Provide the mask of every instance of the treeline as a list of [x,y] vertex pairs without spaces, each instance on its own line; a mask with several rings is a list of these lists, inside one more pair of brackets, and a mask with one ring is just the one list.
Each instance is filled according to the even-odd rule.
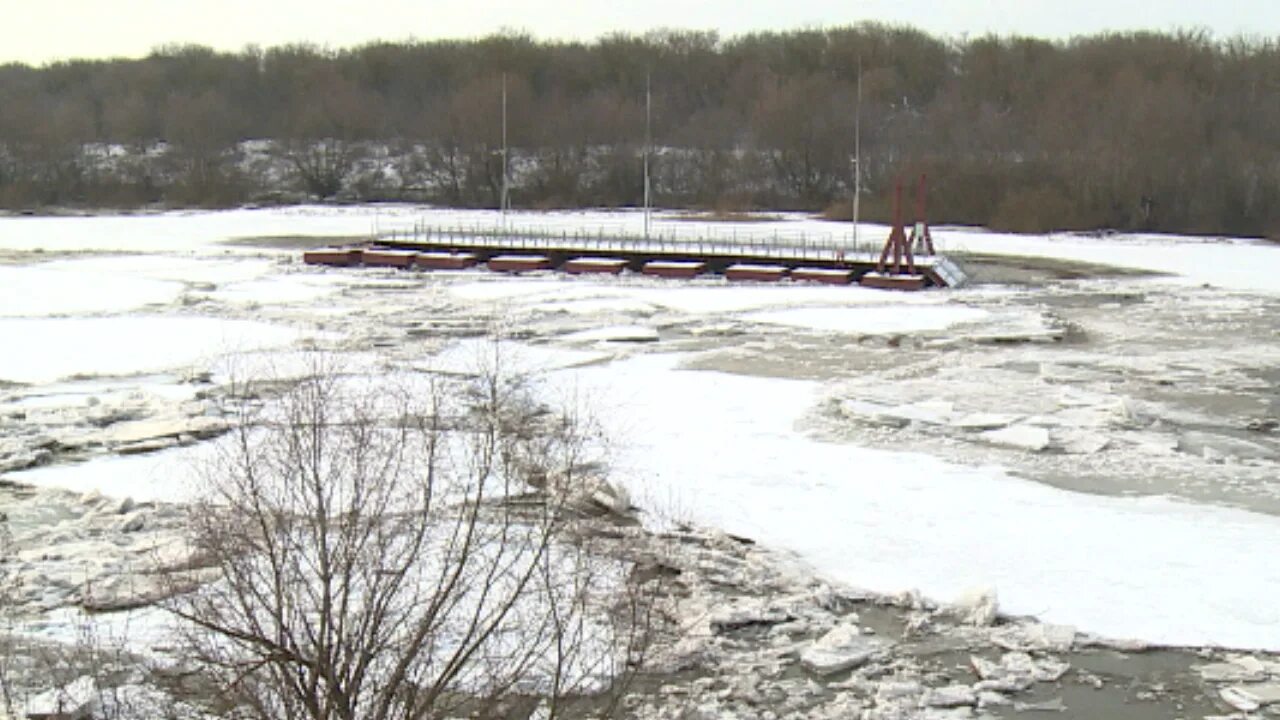
[[1271,40],[1215,40],[1204,34],[1112,34],[1055,42],[1024,38],[938,39],[914,30],[870,24],[838,29],[753,34],[724,40],[713,33],[668,31],[639,36],[613,35],[592,43],[542,42],[514,33],[470,41],[380,43],[338,52],[298,45],[225,54],[199,47],[165,47],[140,60],[76,61],[38,67],[0,66],[0,206],[23,209],[45,206],[219,205],[314,198],[427,201],[460,206],[497,206],[502,188],[501,86],[507,87],[512,203],[518,207],[615,206],[641,203],[646,82],[652,91],[653,191],[657,205],[730,210],[761,208],[823,210],[848,217],[859,72],[864,203],[868,217],[885,218],[896,179],[929,172],[931,220],[1027,231],[1100,228],[1263,235],[1280,232],[1280,45]]

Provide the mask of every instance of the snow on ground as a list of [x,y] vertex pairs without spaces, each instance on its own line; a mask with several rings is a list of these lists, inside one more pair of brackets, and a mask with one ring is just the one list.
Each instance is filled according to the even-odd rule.
[[124,277],[192,283],[215,284],[247,281],[263,277],[272,271],[275,263],[269,260],[240,258],[228,259],[215,259],[173,255],[147,255],[127,254],[59,260],[47,263],[42,267],[99,276]]
[[538,303],[538,308],[544,312],[553,313],[561,312],[576,315],[584,315],[608,313],[644,315],[650,315],[655,312],[655,308],[652,304],[641,301],[624,298],[601,298]]
[[595,328],[567,334],[559,337],[561,341],[573,343],[618,342],[657,342],[660,337],[658,331],[652,327],[636,325],[621,325]]
[[184,287],[181,283],[142,278],[119,276],[55,266],[60,264],[49,263],[30,267],[0,267],[0,317],[31,317],[85,313],[109,313],[130,310],[149,305],[170,303],[180,295]]
[[379,356],[370,352],[321,353],[299,350],[266,350],[225,354],[215,359],[209,368],[214,383],[227,384],[255,380],[287,381],[312,376],[322,371],[340,374],[355,374],[377,372],[381,364]]
[[[705,314],[747,311],[775,307],[815,304],[848,305],[883,303],[885,299],[882,292],[860,287],[749,285],[710,284],[695,286],[668,283],[663,286],[637,291],[635,296],[669,309],[690,314]],[[906,295],[895,300],[905,304],[936,302],[936,298]]]
[[75,376],[130,375],[186,367],[228,352],[244,352],[290,344],[300,337],[299,332],[291,328],[251,321],[175,315],[171,316],[44,318],[0,318],[0,337],[4,338],[7,350],[0,354],[0,380],[21,383],[46,383]]
[[470,301],[499,301],[540,296],[557,297],[560,291],[568,287],[568,280],[560,275],[545,275],[513,279],[506,277],[451,284],[448,291],[459,300]]
[[89,613],[77,608],[63,607],[38,618],[19,623],[16,629],[20,634],[42,640],[75,646],[86,641],[86,633],[91,630],[93,639],[102,651],[127,651],[143,655],[154,655],[156,649],[170,646],[175,640],[175,616],[167,610],[153,605],[119,612]]
[[968,468],[916,453],[883,451],[814,441],[795,428],[815,397],[816,383],[676,370],[677,357],[647,356],[564,375],[562,380],[610,411],[605,421],[625,442],[615,468],[639,498],[657,498],[668,506],[656,508],[794,552],[833,579],[882,592],[918,588],[931,597],[950,600],[976,587],[995,586],[1004,611],[1068,624],[1106,636],[1175,644],[1218,644],[1243,648],[1280,648],[1280,606],[1263,599],[1280,596],[1280,569],[1267,550],[1280,544],[1280,526],[1273,517],[1158,498],[1128,499],[1071,493],[1012,477],[997,468]]
[[102,216],[17,217],[0,220],[0,247],[8,250],[57,252],[90,250],[119,252],[172,253],[215,250],[221,254],[227,248],[217,246],[228,239],[269,236],[368,236],[378,225],[378,217],[398,218],[401,225],[411,224],[422,210],[411,206],[375,207],[299,207],[218,211],[180,211],[151,214]]
[[1047,235],[1014,235],[962,229],[938,229],[932,234],[940,243],[940,252],[967,252],[1062,259],[1103,265],[1168,273],[1187,283],[1206,284],[1233,290],[1280,292],[1280,244],[1257,240],[1189,237],[1166,235],[1120,235],[1098,238],[1061,234]]
[[19,398],[11,403],[16,407],[28,409],[46,409],[83,407],[91,403],[105,403],[118,402],[130,396],[152,396],[174,403],[179,403],[191,400],[201,389],[199,385],[180,382],[178,378],[160,375],[153,377],[105,380],[88,380],[45,385],[19,393]]
[[497,344],[484,337],[456,342],[438,354],[415,363],[414,368],[421,371],[448,374],[468,375],[496,371],[523,374],[535,374],[605,362],[613,359],[612,353],[512,343]]
[[[854,286],[731,284],[721,279],[711,278],[693,281],[676,281],[626,277],[607,282],[582,280],[560,275],[547,275],[533,278],[496,278],[451,284],[447,291],[459,300],[472,301],[504,302],[536,306],[550,311],[565,310],[573,312],[662,308],[693,315],[743,312],[772,308],[814,305],[838,306],[883,305],[887,299],[884,291]],[[896,305],[932,305],[946,301],[943,295],[902,294],[892,298]]]
[[756,322],[785,325],[821,331],[868,334],[905,333],[942,330],[955,325],[983,320],[990,314],[985,310],[955,305],[924,307],[906,307],[900,306],[889,306],[841,308],[825,307],[790,309],[749,314],[744,319]]
[[51,465],[7,474],[4,480],[40,487],[57,488],[79,493],[97,492],[113,498],[132,498],[136,501],[184,502],[200,495],[202,471],[215,455],[215,441],[139,455],[108,455],[94,458],[83,463]]
[[295,273],[221,285],[206,296],[218,301],[247,305],[279,305],[312,302],[329,296],[339,291],[347,283],[347,279],[339,275],[315,275],[307,273]]
[[[231,293],[230,300],[241,295],[251,300],[263,295],[269,301],[295,290],[274,280],[261,279],[273,270],[274,262],[246,259],[218,260],[156,255],[117,255],[49,261],[29,266],[0,266],[0,317],[29,317],[123,312],[151,305],[166,305],[177,299],[190,283],[206,285],[232,283],[227,290],[219,289],[221,293]],[[306,291],[304,299],[312,299],[330,291],[325,282],[308,279],[300,283]]]

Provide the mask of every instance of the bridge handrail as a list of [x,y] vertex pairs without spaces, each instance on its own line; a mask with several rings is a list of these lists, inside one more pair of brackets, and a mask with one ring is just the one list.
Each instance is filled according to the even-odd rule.
[[532,250],[573,252],[594,250],[643,252],[670,256],[690,253],[761,257],[785,257],[828,260],[843,257],[850,259],[873,259],[878,256],[879,243],[855,242],[832,234],[812,237],[806,233],[780,233],[775,229],[771,236],[760,233],[745,233],[740,236],[735,228],[728,238],[693,231],[688,233],[668,232],[646,237],[623,231],[607,233],[605,228],[579,229],[524,227],[518,228],[460,224],[452,226],[415,223],[411,229],[386,231],[378,237],[403,242],[431,242],[434,237],[454,246],[481,249],[519,248]]

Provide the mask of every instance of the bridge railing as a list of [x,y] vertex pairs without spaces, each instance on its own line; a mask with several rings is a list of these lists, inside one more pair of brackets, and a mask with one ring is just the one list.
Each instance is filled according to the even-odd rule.
[[725,232],[700,228],[682,231],[669,228],[647,237],[616,228],[580,228],[506,227],[478,224],[437,225],[419,222],[410,227],[383,232],[377,237],[390,242],[441,244],[462,248],[578,253],[613,252],[677,256],[692,254],[804,260],[873,262],[879,257],[881,242],[863,240],[855,244],[851,234],[843,236],[837,234],[813,235],[803,231]]

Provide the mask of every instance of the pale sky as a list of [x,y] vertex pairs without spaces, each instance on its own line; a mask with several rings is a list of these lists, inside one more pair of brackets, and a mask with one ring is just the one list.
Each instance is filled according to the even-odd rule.
[[641,32],[660,27],[719,31],[725,37],[755,30],[783,30],[809,26],[836,26],[867,20],[911,24],[938,35],[1023,34],[1057,39],[1107,30],[1205,28],[1220,38],[1239,34],[1280,37],[1280,0],[737,0],[363,0],[0,0],[0,63],[15,61],[37,64],[65,58],[140,57],[158,45],[177,42],[202,44],[222,50],[238,50],[248,44],[267,46],[303,41],[337,48],[361,44],[378,39],[394,40],[478,37],[508,28],[526,31],[541,39],[569,38],[589,40],[613,31]]

